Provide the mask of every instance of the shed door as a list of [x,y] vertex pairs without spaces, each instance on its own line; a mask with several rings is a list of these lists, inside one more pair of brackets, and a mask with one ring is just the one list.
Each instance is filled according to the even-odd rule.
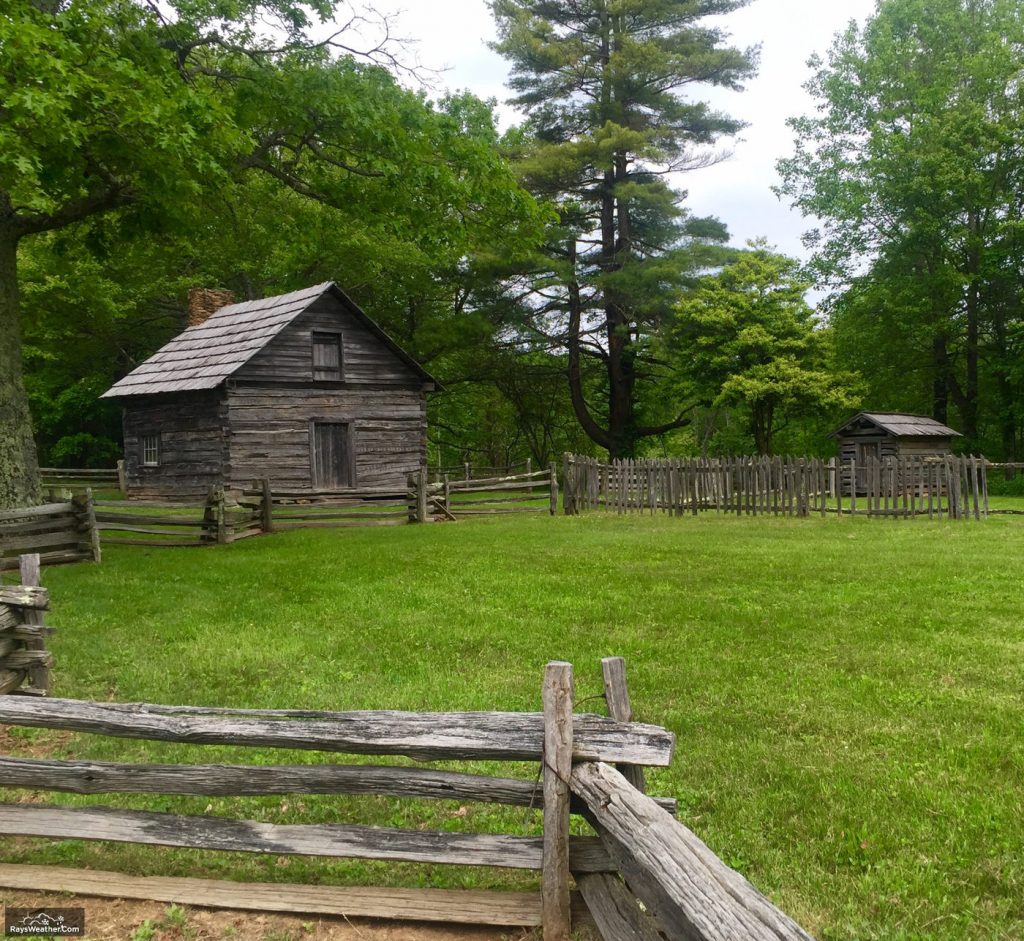
[[857,442],[856,447],[857,489],[859,494],[867,493],[870,478],[868,470],[868,462],[873,459],[878,461],[881,457],[881,443],[877,441],[871,442]]
[[312,439],[312,453],[311,458],[313,485],[315,489],[327,490],[346,489],[353,487],[352,472],[350,429],[348,423],[325,423],[317,422],[313,424]]

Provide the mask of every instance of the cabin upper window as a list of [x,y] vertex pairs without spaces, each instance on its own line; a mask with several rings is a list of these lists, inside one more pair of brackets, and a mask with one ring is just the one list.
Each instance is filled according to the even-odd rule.
[[145,466],[159,466],[160,462],[160,437],[159,433],[144,434],[141,439],[142,449],[142,464]]
[[337,333],[323,333],[313,332],[312,339],[313,381],[340,381],[342,377],[342,362],[341,335]]

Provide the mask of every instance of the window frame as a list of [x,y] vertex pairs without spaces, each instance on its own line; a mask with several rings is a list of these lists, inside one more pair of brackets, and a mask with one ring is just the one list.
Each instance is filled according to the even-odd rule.
[[[314,382],[339,382],[344,381],[344,353],[343,332],[339,330],[321,329],[311,330],[310,350],[311,364],[311,374]],[[328,345],[329,343],[335,345],[337,349],[338,363],[336,375],[326,376],[318,376],[318,370],[316,353],[318,345]]]
[[[140,458],[142,467],[157,467],[161,466],[162,453],[162,444],[160,431],[140,434]],[[154,459],[150,461],[149,456],[152,451]]]

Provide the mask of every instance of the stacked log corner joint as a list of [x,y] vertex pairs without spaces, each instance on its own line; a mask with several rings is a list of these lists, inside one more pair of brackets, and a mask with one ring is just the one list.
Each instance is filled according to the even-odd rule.
[[49,604],[48,591],[40,586],[40,555],[27,554],[20,557],[20,585],[0,586],[0,694],[13,694],[29,696],[48,696],[51,689],[52,654],[46,649],[46,637],[54,632],[44,624],[44,612]]

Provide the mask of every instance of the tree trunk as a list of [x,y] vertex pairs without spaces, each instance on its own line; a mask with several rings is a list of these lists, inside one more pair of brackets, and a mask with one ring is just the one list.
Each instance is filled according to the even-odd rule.
[[36,451],[26,388],[23,375],[17,278],[17,258],[18,234],[11,220],[0,220],[0,509],[36,504],[39,499],[39,480]]
[[972,209],[969,213],[969,227],[967,257],[967,273],[969,277],[966,300],[966,337],[965,350],[966,368],[964,402],[961,409],[963,422],[962,432],[972,453],[976,447],[978,436],[980,310],[981,264],[981,223],[977,212]]
[[933,391],[932,418],[944,424],[948,424],[949,386],[948,379],[948,356],[944,337],[937,335],[933,342]]

